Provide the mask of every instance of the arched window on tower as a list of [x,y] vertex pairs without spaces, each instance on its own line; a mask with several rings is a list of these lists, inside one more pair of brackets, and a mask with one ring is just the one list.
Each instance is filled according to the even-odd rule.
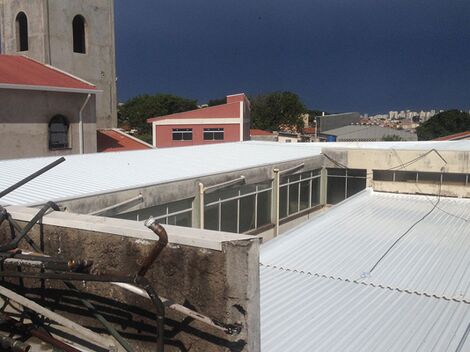
[[85,54],[86,52],[86,34],[85,27],[86,25],[84,17],[80,15],[76,15],[73,20],[73,51],[76,53],[81,53]]
[[27,51],[28,49],[28,20],[26,14],[23,12],[19,12],[17,16],[16,17],[16,33],[17,51]]
[[69,148],[69,123],[66,117],[60,115],[56,115],[50,120],[48,128],[49,140],[49,149],[51,150],[60,149],[64,149]]

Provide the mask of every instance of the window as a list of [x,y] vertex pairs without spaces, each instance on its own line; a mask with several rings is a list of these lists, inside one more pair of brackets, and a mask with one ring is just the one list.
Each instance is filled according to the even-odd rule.
[[224,140],[224,129],[222,128],[204,128],[204,140]]
[[173,129],[172,132],[172,139],[175,141],[191,141],[192,139],[192,129],[188,128],[186,129]]
[[48,129],[49,129],[49,149],[53,150],[56,149],[62,149],[69,148],[69,124],[68,119],[61,115],[55,115],[50,121]]
[[74,17],[73,22],[73,51],[76,53],[80,53],[85,54],[86,52],[86,41],[85,24],[85,20],[83,16],[79,15],[78,15]]
[[327,170],[328,174],[327,185],[327,202],[330,204],[336,204],[366,188],[366,177],[367,175],[366,170],[359,169],[329,168]]
[[318,170],[307,171],[302,173],[285,176],[281,178],[279,192],[279,210],[280,218],[282,219],[298,213],[304,210],[312,208],[319,204],[320,196],[320,186],[321,170],[317,169]]
[[28,20],[26,14],[23,12],[19,12],[16,18],[16,35],[17,47],[17,51],[27,51],[28,49]]

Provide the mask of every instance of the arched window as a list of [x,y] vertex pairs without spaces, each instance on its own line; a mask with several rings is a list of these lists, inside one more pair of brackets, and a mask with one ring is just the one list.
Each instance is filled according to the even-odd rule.
[[24,12],[20,12],[16,17],[16,33],[17,51],[27,51],[28,49],[28,20],[26,15]]
[[86,25],[84,17],[80,15],[76,15],[73,20],[73,51],[76,53],[86,53],[86,38],[85,25]]
[[69,123],[66,117],[60,115],[56,115],[50,120],[48,129],[49,133],[49,149],[53,150],[54,149],[60,149],[69,148]]

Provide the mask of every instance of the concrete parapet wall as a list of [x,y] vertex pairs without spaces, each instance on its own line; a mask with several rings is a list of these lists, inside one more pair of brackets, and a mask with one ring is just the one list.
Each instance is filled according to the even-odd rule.
[[[169,237],[169,243],[147,274],[159,295],[170,299],[226,324],[240,324],[242,328],[240,334],[232,336],[167,309],[166,335],[166,351],[259,351],[259,252],[260,238],[250,236],[178,227],[167,225],[166,229]],[[31,232],[31,237],[38,243],[43,243],[45,253],[65,259],[82,258],[94,260],[96,270],[117,271],[132,275],[137,272],[139,265],[155,243],[156,235],[139,222],[59,212],[52,212],[44,217],[41,225],[36,225]],[[148,300],[108,284],[87,284],[85,289],[88,293],[116,299],[124,303],[152,313],[153,309]],[[32,218],[38,209],[11,207],[7,210],[22,224]],[[152,343],[130,339],[137,351],[147,351],[153,349]],[[0,237],[3,243],[9,239],[9,229],[5,223],[0,229]],[[134,333],[138,328],[129,323],[127,333]],[[147,326],[155,325],[147,316]],[[22,247],[29,250],[25,242]],[[145,328],[139,333],[145,335]],[[123,326],[116,326],[120,331]]]

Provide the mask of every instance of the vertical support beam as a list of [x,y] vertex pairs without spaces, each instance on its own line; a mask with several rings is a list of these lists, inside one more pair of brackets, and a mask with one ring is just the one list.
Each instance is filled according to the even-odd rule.
[[204,229],[204,199],[205,191],[203,183],[198,183],[196,187],[195,196],[192,205],[192,227],[197,228]]
[[274,237],[278,236],[279,232],[279,203],[280,199],[279,194],[280,178],[279,169],[274,168],[272,172],[272,186],[271,209],[271,223],[274,224]]
[[327,174],[327,170],[324,166],[321,171],[320,186],[320,204],[322,205],[326,205],[327,203],[327,185],[328,179]]

